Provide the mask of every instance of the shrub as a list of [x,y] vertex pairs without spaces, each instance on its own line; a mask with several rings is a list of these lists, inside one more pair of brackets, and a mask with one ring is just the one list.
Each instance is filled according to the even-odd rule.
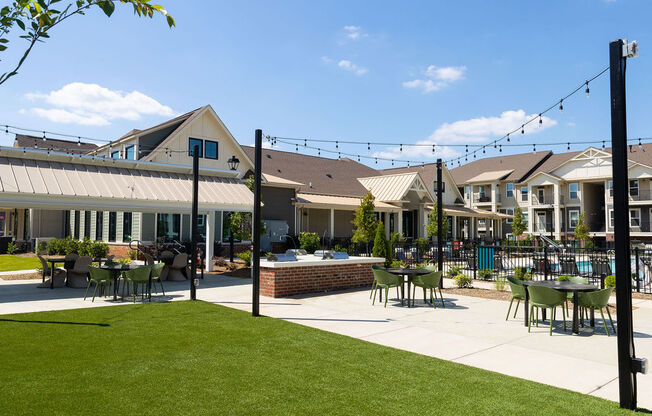
[[560,282],[565,281],[570,281],[571,279],[571,277],[567,275],[560,275],[557,280]]
[[108,254],[110,250],[109,244],[101,241],[96,241],[91,243],[90,253],[91,257],[102,258],[106,257]]
[[518,280],[527,281],[532,280],[533,272],[531,271],[527,271],[526,268],[522,267],[516,267],[515,270],[514,274],[514,278]]
[[403,243],[405,240],[404,235],[403,237],[402,233],[394,232],[390,234],[390,242],[392,245],[393,246],[399,243]]
[[400,260],[392,260],[389,267],[392,268],[403,268],[407,267],[407,264],[404,262]]
[[379,222],[377,226],[376,235],[374,240],[374,244],[372,254],[375,257],[380,257],[385,258],[384,266],[387,267],[391,264],[392,259],[389,244],[385,236],[384,226],[382,222]]
[[313,254],[320,246],[320,239],[317,233],[301,232],[299,237],[300,247],[305,250],[310,254]]
[[39,243],[36,252],[38,254],[42,253],[42,252],[47,250],[47,243],[43,241],[42,241],[40,242]]
[[417,245],[419,257],[422,258],[427,252],[429,248],[430,244],[430,242],[425,238],[419,238],[417,241]]
[[472,278],[462,273],[458,273],[454,278],[455,284],[460,288],[464,288],[471,287],[473,280]]
[[495,283],[496,290],[501,291],[505,291],[506,281],[505,277],[497,276]]
[[246,266],[249,267],[251,266],[251,252],[249,251],[242,251],[244,252],[237,253],[236,256],[244,261]]
[[8,243],[7,250],[7,254],[11,255],[15,253],[16,253],[17,249],[16,243],[12,241]]
[[461,274],[461,268],[456,266],[449,268],[449,269],[446,275],[450,278],[453,278],[460,274]]
[[616,286],[616,279],[615,275],[610,275],[606,277],[605,282],[605,287],[610,287],[615,288]]
[[333,248],[333,251],[338,252],[348,252],[348,251],[345,247],[340,244],[336,244]]
[[136,250],[130,250],[128,254],[130,260],[136,260],[137,254]]
[[477,271],[477,275],[479,279],[485,280],[489,280],[492,278],[493,274],[492,270],[490,269],[481,269]]

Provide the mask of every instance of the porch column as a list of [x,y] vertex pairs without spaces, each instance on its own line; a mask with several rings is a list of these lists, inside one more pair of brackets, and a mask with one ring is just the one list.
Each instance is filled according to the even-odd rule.
[[553,185],[554,201],[554,231],[555,239],[561,240],[561,221],[560,198],[560,188],[558,183]]
[[[496,185],[497,184],[493,183],[491,185],[491,210],[492,212],[496,212],[497,198]],[[493,224],[492,226],[492,232],[493,230]]]
[[402,234],[403,226],[402,214],[402,210],[397,213],[397,230],[399,234]]
[[206,236],[205,259],[205,270],[210,273],[213,269],[213,264],[212,259],[214,255],[214,248],[215,222],[215,211],[209,211],[206,215],[205,223],[206,227]]
[[472,241],[475,237],[475,217],[469,217],[469,228],[468,226],[469,232],[468,239]]
[[451,225],[451,229],[452,239],[455,240],[457,239],[457,217],[455,216],[452,217]]
[[388,240],[390,237],[390,216],[393,214],[390,212],[386,212],[385,215],[385,221],[384,225],[386,237]]
[[330,236],[332,241],[334,237],[334,229],[335,215],[334,213],[335,211],[332,207],[330,210]]
[[528,211],[528,232],[530,233],[534,233],[535,231],[534,225],[535,223],[534,214],[534,210],[531,204],[532,196],[532,188],[529,184],[528,187],[528,197],[526,203],[527,203]]

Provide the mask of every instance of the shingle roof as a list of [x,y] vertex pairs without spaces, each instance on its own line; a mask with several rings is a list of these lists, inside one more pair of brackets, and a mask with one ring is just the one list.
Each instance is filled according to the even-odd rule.
[[[365,195],[367,191],[355,178],[381,175],[380,172],[372,168],[347,158],[339,160],[268,149],[262,149],[262,163],[263,173],[272,175],[304,184],[298,191],[304,193],[361,197]],[[250,146],[241,146],[250,159],[254,160],[254,148]]]
[[16,142],[13,147],[30,148],[35,148],[35,144],[37,149],[50,150],[60,152],[68,152],[77,154],[81,153],[85,153],[94,149],[98,146],[92,143],[82,142],[78,145],[78,141],[73,141],[48,138],[44,141],[42,137],[28,135],[16,134]]
[[504,181],[517,182],[521,182],[528,176],[543,162],[552,155],[552,151],[540,151],[535,153],[525,153],[513,155],[483,158],[459,167],[449,170],[452,176],[457,185],[461,185],[484,172],[496,171],[513,170],[514,171],[503,179]]
[[542,163],[529,177],[542,172],[546,173],[550,173],[562,164],[576,156],[584,151],[569,152],[556,154],[553,154]]

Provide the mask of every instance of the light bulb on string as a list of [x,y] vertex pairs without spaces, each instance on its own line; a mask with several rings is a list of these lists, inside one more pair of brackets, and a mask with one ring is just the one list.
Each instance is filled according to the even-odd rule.
[[522,125],[521,132],[521,134],[524,134],[524,125]]
[[432,152],[434,155],[435,151],[435,145],[432,145]]
[[537,145],[533,144],[533,153],[536,153],[536,146]]
[[510,135],[508,132],[507,137],[507,142],[510,142]]
[[539,125],[543,124],[542,123],[542,115],[540,112],[539,117]]
[[17,136],[14,140],[14,146],[17,147],[18,145],[18,141]]
[[476,159],[476,153],[474,150],[473,155],[474,159]]
[[357,155],[357,161],[360,162],[360,155]]
[[298,152],[298,144],[295,144],[295,152]]
[[368,151],[370,151],[370,143],[368,143]]
[[486,153],[484,145],[482,148],[483,154],[487,154]]
[[78,139],[77,145],[78,147],[81,146],[81,140],[79,136]]
[[638,145],[639,149],[642,149],[641,138],[639,138],[638,141]]
[[589,81],[586,81],[585,86],[586,84],[585,94],[586,92],[586,97],[589,98],[590,91],[589,86]]
[[336,143],[336,149],[339,149],[339,145],[337,140]]
[[560,99],[559,104],[559,111],[562,112],[563,110],[563,99]]
[[43,131],[43,135],[42,140],[45,141],[46,141],[46,135],[45,131]]
[[570,143],[568,142],[567,146],[567,150],[570,151]]
[[605,150],[605,141],[602,141],[602,150]]
[[391,161],[391,165],[394,166],[394,161],[393,158]]
[[503,153],[502,152],[502,145],[499,145],[499,152]]
[[307,145],[307,141],[308,140],[304,139],[304,147],[308,146]]
[[409,169],[410,165],[410,161],[407,161],[407,166]]
[[465,150],[468,155],[468,145],[465,145]]
[[401,153],[403,149],[403,145],[401,144],[400,144],[400,151]]
[[378,160],[379,159],[375,158],[375,164],[378,164]]
[[318,148],[318,156],[320,156],[320,148]]
[[497,147],[496,141],[494,141],[493,144],[495,146],[493,146],[495,150]]
[[7,133],[9,133],[8,129],[8,125],[5,125],[5,133],[9,134]]

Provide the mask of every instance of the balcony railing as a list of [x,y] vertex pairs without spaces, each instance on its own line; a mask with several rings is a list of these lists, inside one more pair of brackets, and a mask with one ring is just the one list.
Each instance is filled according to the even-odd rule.
[[[538,194],[533,194],[531,197],[531,204],[534,205],[552,205],[555,203],[553,194],[544,194],[542,199]],[[560,204],[564,204],[565,200],[565,196],[560,194],[559,201]]]
[[[652,190],[648,189],[642,189],[630,188],[629,191],[629,197],[630,201],[652,201]],[[608,198],[612,199],[612,195]]]
[[[474,203],[491,203],[492,199],[491,194],[481,194],[475,193],[473,197]],[[496,194],[496,202],[499,203],[501,202],[501,196],[500,194]]]

